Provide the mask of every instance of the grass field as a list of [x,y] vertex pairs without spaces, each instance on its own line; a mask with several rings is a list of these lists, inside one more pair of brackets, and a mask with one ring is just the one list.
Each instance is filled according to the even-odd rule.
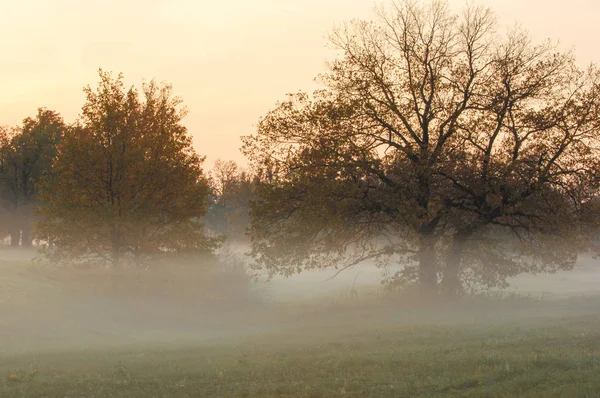
[[342,397],[600,397],[600,296],[542,299],[481,297],[461,302],[419,306],[399,298],[345,302],[304,302],[231,307],[192,307],[166,294],[167,299],[150,300],[148,296],[104,296],[97,276],[94,290],[56,275],[50,277],[18,262],[0,263],[4,274],[0,284],[0,397]]
[[0,397],[191,397],[217,396],[226,397],[261,396],[326,397],[343,396],[366,397],[600,397],[600,315],[570,317],[546,318],[499,325],[407,325],[372,327],[363,326],[354,331],[347,328],[299,329],[276,334],[214,344],[143,346],[130,349],[32,354],[3,358],[0,371],[4,375],[0,388]]

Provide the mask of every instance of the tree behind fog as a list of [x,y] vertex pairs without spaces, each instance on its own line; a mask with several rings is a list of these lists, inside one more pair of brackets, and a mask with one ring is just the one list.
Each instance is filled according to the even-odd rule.
[[256,135],[245,137],[245,151],[258,174],[267,175],[257,189],[257,198],[251,210],[252,253],[258,266],[274,273],[289,274],[311,268],[346,267],[371,258],[385,266],[393,261],[401,266],[389,281],[419,285],[424,291],[458,293],[465,288],[504,287],[506,277],[523,272],[553,271],[573,266],[581,241],[581,205],[597,195],[599,73],[594,67],[581,71],[570,53],[561,52],[552,43],[533,44],[523,31],[514,30],[505,35],[498,33],[495,16],[487,9],[468,5],[459,16],[453,14],[444,0],[423,4],[401,0],[379,11],[375,22],[355,21],[335,30],[330,42],[342,54],[319,79],[324,88],[311,95],[301,93],[290,96],[260,120]]
[[9,234],[12,246],[30,247],[33,238],[32,227],[34,220],[33,209],[38,203],[38,185],[41,179],[50,169],[53,160],[57,153],[57,146],[65,129],[65,125],[60,115],[56,112],[41,108],[34,118],[29,117],[23,120],[22,126],[3,131],[0,136],[0,200],[3,211],[3,226]]
[[209,178],[211,190],[208,210],[205,219],[207,229],[215,233],[224,235],[230,242],[246,241],[246,230],[250,222],[249,205],[253,195],[253,179],[249,173],[241,168],[233,161],[216,160]]
[[52,259],[59,261],[107,262],[115,266],[128,262],[140,263],[146,258],[171,254],[211,252],[217,242],[204,236],[199,218],[205,215],[208,185],[201,167],[204,160],[193,151],[191,138],[181,122],[185,114],[180,100],[172,95],[171,87],[153,82],[143,85],[141,92],[134,88],[125,89],[122,74],[115,78],[101,70],[98,89],[85,88],[86,100],[78,122],[65,133],[50,175],[42,183],[39,231],[41,236],[49,236],[56,248],[49,253]]

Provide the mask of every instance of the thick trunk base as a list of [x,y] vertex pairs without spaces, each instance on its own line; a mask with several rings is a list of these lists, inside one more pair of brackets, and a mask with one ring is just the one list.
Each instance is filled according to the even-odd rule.
[[436,266],[436,260],[433,237],[428,236],[421,237],[421,246],[419,252],[419,290],[424,297],[435,297],[437,294],[438,284]]
[[459,276],[461,266],[462,256],[466,238],[465,233],[457,233],[454,237],[452,247],[446,262],[443,278],[440,284],[440,289],[443,296],[448,299],[457,299],[462,295],[463,291]]

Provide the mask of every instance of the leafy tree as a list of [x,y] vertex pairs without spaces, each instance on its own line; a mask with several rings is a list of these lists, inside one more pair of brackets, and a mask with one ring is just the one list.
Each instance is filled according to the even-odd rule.
[[22,126],[9,130],[3,131],[0,136],[1,146],[0,154],[1,202],[7,216],[11,238],[11,245],[18,246],[20,241],[22,246],[29,247],[32,241],[31,226],[34,220],[33,209],[38,203],[38,185],[41,179],[50,169],[53,160],[57,152],[57,147],[65,128],[63,120],[59,114],[50,110],[40,108],[35,118],[29,117],[23,120]]
[[211,251],[217,242],[204,236],[199,218],[205,214],[208,186],[201,167],[203,159],[194,152],[191,139],[181,121],[185,114],[180,100],[172,95],[170,86],[157,84],[153,81],[143,86],[141,94],[134,88],[125,89],[121,73],[116,79],[100,69],[100,81],[97,89],[85,88],[86,98],[79,121],[65,133],[50,177],[43,180],[40,234],[51,236],[57,247],[51,254],[55,260],[107,262],[116,267],[126,262],[140,262],[146,257],[175,253],[202,253]]
[[452,14],[445,1],[434,1],[424,6],[408,1],[392,3],[391,8],[378,10],[378,22],[355,21],[333,32],[332,43],[343,54],[319,80],[326,87],[310,96],[303,93],[292,95],[261,119],[256,135],[245,137],[244,151],[263,178],[251,211],[252,252],[258,267],[284,274],[325,266],[347,267],[368,259],[399,262],[403,266],[392,279],[418,283],[424,291],[460,291],[465,285],[477,288],[504,285],[506,277],[524,271],[549,271],[572,265],[574,250],[543,252],[568,234],[577,234],[580,205],[597,193],[597,180],[598,76],[597,70],[579,71],[571,54],[559,52],[553,44],[533,45],[522,31],[514,31],[501,38],[492,11],[469,5],[459,17]]

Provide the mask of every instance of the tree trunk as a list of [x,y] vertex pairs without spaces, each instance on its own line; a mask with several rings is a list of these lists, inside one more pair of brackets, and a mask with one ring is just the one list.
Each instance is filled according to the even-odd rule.
[[137,245],[134,249],[133,254],[134,252],[134,262],[136,267],[142,267],[143,263],[143,258],[141,248],[138,246]]
[[422,235],[420,239],[420,245],[418,259],[419,257],[419,286],[422,293],[429,296],[433,296],[437,294],[437,285],[436,262],[434,243],[434,237],[430,234]]
[[462,291],[462,287],[459,279],[459,275],[463,251],[466,240],[466,233],[459,232],[454,235],[451,250],[448,256],[441,285],[441,290],[444,295],[449,298],[456,298]]
[[[418,183],[418,195],[419,213],[418,217],[422,222],[418,229],[419,237],[419,249],[418,253],[419,269],[419,289],[424,296],[433,297],[437,295],[438,285],[436,267],[436,253],[435,249],[436,237],[435,230],[441,217],[437,216],[431,219],[428,211],[430,198],[431,178],[430,172],[426,169],[420,171],[417,177]],[[428,157],[428,147],[426,144],[421,146],[421,158],[426,160]]]
[[122,263],[122,254],[120,245],[113,243],[113,247],[111,257],[111,266],[110,273],[111,285],[112,293],[117,295],[122,293]]
[[113,269],[117,270],[121,268],[122,262],[122,256],[121,249],[119,245],[113,245],[112,256],[111,260]]
[[25,222],[23,226],[22,233],[21,246],[25,248],[31,248],[32,244],[31,229],[31,225],[29,222]]
[[122,253],[122,244],[120,226],[116,222],[112,227],[110,235],[111,245],[112,250],[111,257],[111,264],[113,269],[118,269],[121,267],[123,251]]
[[17,228],[13,229],[11,229],[9,233],[10,235],[10,243],[11,247],[18,247],[20,243],[20,233],[21,231]]

